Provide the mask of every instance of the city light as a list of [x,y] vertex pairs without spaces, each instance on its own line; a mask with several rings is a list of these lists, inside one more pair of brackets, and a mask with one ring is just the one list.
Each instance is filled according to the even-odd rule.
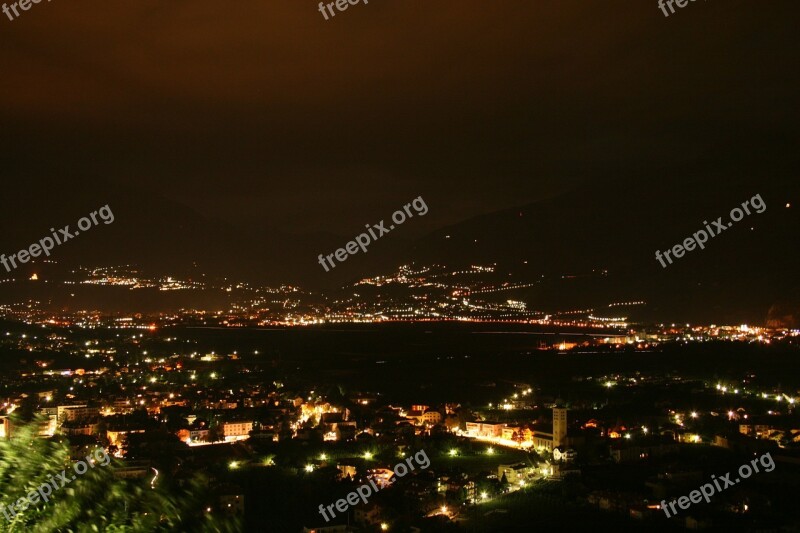
[[493,455],[495,451],[493,447],[489,447],[486,451],[487,455]]
[[327,454],[323,453],[321,453],[319,457],[320,460],[322,461],[326,461],[327,459]]
[[241,464],[237,461],[231,461],[229,464],[229,468],[232,470],[238,469],[240,465]]
[[309,472],[313,472],[314,468],[315,467],[311,464],[307,464],[305,467],[305,471],[311,473]]
[[449,455],[452,457],[454,457],[458,455],[458,450],[456,449],[450,449],[449,451]]
[[373,458],[373,453],[368,451],[363,454],[364,459],[369,460]]

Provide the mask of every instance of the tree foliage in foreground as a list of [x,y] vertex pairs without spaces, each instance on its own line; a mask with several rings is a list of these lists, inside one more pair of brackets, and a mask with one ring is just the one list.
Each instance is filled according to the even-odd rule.
[[[151,488],[149,478],[132,480],[120,479],[113,474],[118,464],[113,460],[106,466],[97,465],[64,486],[52,491],[49,502],[40,501],[15,515],[11,521],[0,511],[0,532],[101,532],[177,531],[232,532],[239,531],[239,520],[217,513],[207,513],[205,509],[210,500],[203,478],[197,476],[182,487],[165,488],[165,484],[157,483]],[[8,506],[57,476],[64,469],[68,478],[75,474],[67,442],[38,437],[39,421],[35,420],[31,423],[14,425],[13,439],[0,439],[0,503]],[[11,512],[4,508],[9,517]]]

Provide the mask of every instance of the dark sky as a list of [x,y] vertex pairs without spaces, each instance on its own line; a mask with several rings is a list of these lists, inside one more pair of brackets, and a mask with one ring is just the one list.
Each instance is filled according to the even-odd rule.
[[692,3],[666,19],[653,0],[375,1],[354,6],[326,22],[311,0],[212,2],[208,0],[112,2],[55,0],[37,4],[14,21],[0,17],[1,173],[8,203],[4,224],[50,226],[61,220],[31,220],[28,207],[12,200],[17,189],[39,190],[44,206],[71,203],[70,190],[104,205],[104,191],[130,191],[187,207],[205,217],[236,226],[250,225],[295,233],[334,232],[350,238],[366,223],[375,222],[421,194],[431,208],[428,215],[403,228],[403,238],[413,238],[468,218],[616,179],[664,180],[691,169],[707,191],[719,186],[726,173],[748,166],[796,175],[787,154],[797,152],[798,37],[796,1],[716,0]]

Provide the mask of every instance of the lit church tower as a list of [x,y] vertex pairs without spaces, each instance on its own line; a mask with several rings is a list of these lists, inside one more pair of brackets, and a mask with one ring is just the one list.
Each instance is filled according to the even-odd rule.
[[553,447],[563,446],[566,444],[567,428],[567,408],[561,407],[553,407]]

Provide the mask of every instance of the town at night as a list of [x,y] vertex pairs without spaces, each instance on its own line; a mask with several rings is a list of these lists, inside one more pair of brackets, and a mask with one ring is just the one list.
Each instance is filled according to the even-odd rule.
[[0,118],[0,532],[460,533],[552,531],[795,532],[800,526],[800,282],[800,181],[796,2],[670,0],[590,2],[584,0],[408,3],[384,1],[193,3],[14,0],[0,5]]

